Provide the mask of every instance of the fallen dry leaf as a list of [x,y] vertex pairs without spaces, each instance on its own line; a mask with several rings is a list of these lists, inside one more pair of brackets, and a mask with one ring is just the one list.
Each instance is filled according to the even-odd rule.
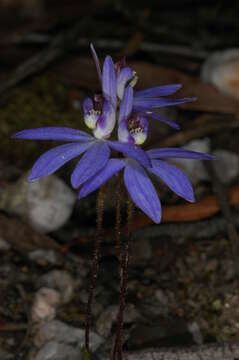
[[[213,216],[220,211],[220,207],[215,195],[210,195],[195,203],[187,203],[180,205],[168,206],[164,206],[162,212],[162,223],[173,222],[191,222],[206,219]],[[152,224],[154,223],[144,214],[140,214],[133,217],[132,231],[134,231]],[[235,185],[227,191],[228,199],[229,204],[234,206],[239,204],[239,185]],[[126,228],[122,231],[126,233]]]

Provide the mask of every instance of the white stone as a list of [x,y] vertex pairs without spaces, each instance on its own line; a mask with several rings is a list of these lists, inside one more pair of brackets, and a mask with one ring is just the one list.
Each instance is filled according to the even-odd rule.
[[64,304],[68,303],[73,297],[74,293],[75,284],[71,274],[64,270],[54,270],[41,276],[38,282],[38,286],[50,288],[57,290],[60,294],[60,302]]
[[205,62],[202,67],[201,73],[201,77],[203,81],[213,84],[216,88],[225,93],[233,96],[239,99],[239,51],[238,47],[233,49],[228,49],[224,51],[216,52],[209,57]]
[[0,200],[0,207],[6,211],[20,216],[30,223],[31,226],[38,231],[44,233],[50,232],[58,229],[65,224],[71,215],[76,198],[76,194],[60,179],[54,175],[44,177],[39,180],[32,182],[27,181],[27,176],[23,176],[15,184],[11,185],[4,190],[2,197]]
[[33,322],[37,322],[48,321],[54,319],[56,314],[56,309],[57,307],[60,303],[60,294],[56,290],[47,288],[41,288],[36,292],[32,307],[31,314]]

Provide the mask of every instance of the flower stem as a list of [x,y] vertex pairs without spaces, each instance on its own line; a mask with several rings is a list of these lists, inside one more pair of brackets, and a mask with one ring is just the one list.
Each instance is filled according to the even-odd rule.
[[89,354],[89,332],[90,328],[92,304],[94,296],[94,291],[98,274],[99,266],[100,249],[102,237],[102,230],[104,203],[104,189],[105,188],[101,187],[98,193],[97,204],[97,231],[96,233],[93,254],[93,258],[91,272],[91,279],[88,299],[86,312],[85,325],[85,349]]
[[122,250],[121,231],[121,178],[119,173],[117,176],[116,199],[116,223],[115,227],[116,239],[116,246],[118,254],[120,266],[122,263]]
[[118,355],[118,360],[122,360],[122,345],[123,323],[123,318],[125,306],[126,297],[127,289],[128,269],[129,261],[129,256],[130,250],[129,252],[131,238],[132,234],[131,233],[132,224],[133,210],[133,204],[130,198],[128,198],[127,209],[127,216],[128,214],[127,223],[127,235],[125,243],[125,249],[124,249],[121,241],[119,258],[120,262],[120,302],[119,309],[117,317],[117,327],[115,343],[113,353],[113,360],[116,360],[116,355]]

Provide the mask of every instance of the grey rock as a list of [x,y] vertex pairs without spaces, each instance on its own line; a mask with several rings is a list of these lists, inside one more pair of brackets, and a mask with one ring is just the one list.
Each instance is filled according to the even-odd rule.
[[63,257],[53,249],[48,250],[42,249],[38,249],[33,251],[28,254],[29,259],[33,261],[42,266],[53,265],[61,265],[63,262]]
[[236,178],[239,174],[239,157],[237,154],[230,151],[219,149],[221,150],[215,150],[213,154],[216,156],[216,161],[213,162],[213,165],[217,174],[223,184],[228,184]]
[[48,273],[47,273],[40,277],[37,285],[40,287],[44,286],[49,288],[56,289],[60,294],[60,299],[61,303],[65,304],[69,302],[72,298],[74,294],[74,292],[75,284],[73,279],[69,272],[62,270],[54,270]]
[[[106,338],[110,335],[113,324],[114,323],[116,322],[117,318],[118,309],[118,305],[111,305],[113,306],[109,306],[104,312],[103,311],[97,320],[96,325],[97,332],[102,336]],[[128,324],[132,323],[141,317],[139,313],[133,304],[127,304],[124,314],[124,324]]]
[[113,322],[115,322],[117,317],[118,307],[117,305],[111,305],[113,306],[109,306],[105,311],[103,311],[97,320],[96,325],[96,329],[98,333],[102,336],[106,338],[110,335]]
[[40,232],[45,233],[53,231],[58,229],[65,224],[71,215],[76,198],[76,194],[60,179],[54,175],[48,176],[33,182],[27,182],[27,176],[25,175],[14,184],[6,188],[5,189],[0,199],[0,208],[12,214],[18,215],[25,219],[33,228]]
[[[69,345],[76,346],[80,348],[84,343],[85,332],[84,329],[72,327],[58,320],[54,320],[43,324],[40,328],[34,339],[34,344],[38,347],[42,347],[46,342],[52,341]],[[97,334],[91,331],[90,336],[90,342],[92,351],[95,351],[102,343],[104,339]]]
[[55,342],[56,341],[48,341],[37,354],[35,360],[80,360],[82,359],[81,352],[80,350],[68,345]]

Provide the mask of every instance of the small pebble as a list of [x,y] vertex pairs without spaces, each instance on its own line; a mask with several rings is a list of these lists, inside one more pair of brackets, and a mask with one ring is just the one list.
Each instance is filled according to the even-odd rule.
[[226,94],[234,96],[235,98],[239,99],[239,51],[238,47],[233,49],[228,49],[224,51],[216,52],[209,57],[205,62],[202,67],[201,73],[201,77],[203,81],[213,84],[217,89]]
[[203,338],[199,325],[195,322],[193,322],[188,324],[188,329],[191,333],[196,344],[201,345],[203,344]]
[[38,250],[31,251],[28,255],[29,259],[33,261],[42,266],[54,265],[58,265],[58,266],[63,264],[63,257],[58,253],[54,250],[36,249]]
[[[115,323],[117,319],[118,309],[118,305],[113,305],[108,307],[105,311],[103,311],[97,320],[96,325],[97,332],[102,336],[106,338],[110,335],[113,324],[114,323]],[[140,315],[133,304],[127,304],[124,314],[124,323],[127,324],[133,323],[135,321],[140,318]]]
[[42,287],[42,286],[50,288],[55,289],[59,292],[60,296],[60,302],[63,304],[70,302],[73,297],[74,293],[75,284],[73,279],[69,272],[62,270],[54,270],[50,272],[45,274],[39,278],[38,283],[37,282],[38,287]]
[[56,309],[57,307],[60,303],[60,295],[58,291],[48,288],[44,287],[40,289],[39,289],[35,295],[35,296],[32,307],[31,314],[33,322],[37,322],[48,321],[54,319],[56,314]]

